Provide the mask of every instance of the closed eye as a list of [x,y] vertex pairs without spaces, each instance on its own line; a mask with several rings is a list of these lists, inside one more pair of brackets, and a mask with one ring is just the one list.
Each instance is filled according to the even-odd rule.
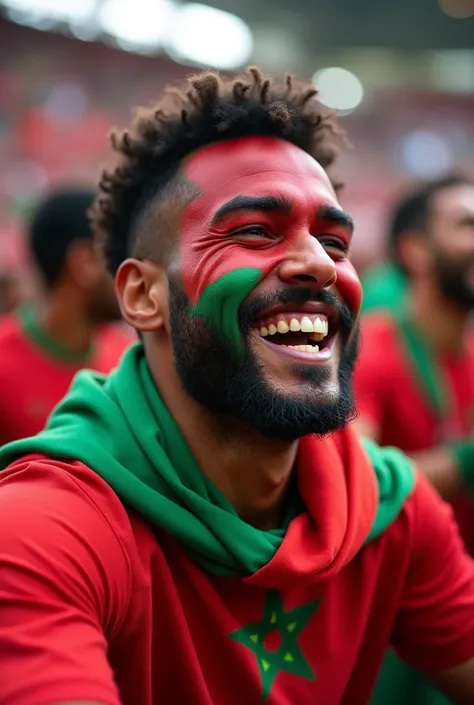
[[323,247],[328,248],[335,249],[344,254],[348,254],[349,247],[348,243],[344,240],[340,238],[333,236],[325,236],[323,237],[318,237],[319,241]]
[[248,225],[233,231],[232,234],[241,236],[244,235],[269,237],[268,229],[264,226],[260,225]]

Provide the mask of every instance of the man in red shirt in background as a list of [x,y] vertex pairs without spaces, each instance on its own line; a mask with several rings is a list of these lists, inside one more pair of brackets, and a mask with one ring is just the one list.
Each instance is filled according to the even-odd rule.
[[[411,455],[442,496],[452,501],[461,532],[470,553],[474,556],[474,501],[471,493],[474,488],[474,341],[470,317],[474,308],[474,185],[464,176],[450,176],[420,187],[401,202],[394,213],[392,231],[396,233],[397,259],[408,277],[409,285],[406,304],[398,313],[383,312],[367,315],[362,322],[361,352],[354,376],[354,388],[360,416],[357,423],[362,433],[373,438],[383,445],[395,445]],[[440,695],[425,693],[422,682],[406,672],[405,667],[392,665],[392,672],[386,667],[373,702],[394,703],[446,702]]]
[[44,301],[23,305],[17,311],[0,319],[0,446],[9,441],[34,434],[42,429],[50,412],[65,394],[76,372],[86,366],[106,373],[116,365],[125,349],[132,339],[130,334],[118,324],[120,313],[111,278],[94,248],[91,229],[87,217],[87,210],[92,204],[94,192],[86,188],[64,188],[52,194],[39,205],[29,227],[29,247],[34,263],[45,286]]
[[188,90],[139,113],[131,130],[113,137],[119,165],[103,177],[94,212],[95,227],[105,241],[108,265],[115,276],[123,316],[142,337],[108,377],[83,371],[40,435],[4,446],[0,456],[0,578],[0,705],[62,704],[139,705],[362,705],[367,702],[387,643],[392,641],[404,658],[422,668],[460,705],[474,702],[474,565],[462,547],[450,509],[400,452],[362,443],[348,422],[352,415],[351,374],[356,355],[361,285],[348,257],[352,226],[327,172],[335,156],[331,138],[337,128],[315,99],[315,88],[293,82],[276,83],[252,68],[243,78],[222,80],[210,72],[191,79]]

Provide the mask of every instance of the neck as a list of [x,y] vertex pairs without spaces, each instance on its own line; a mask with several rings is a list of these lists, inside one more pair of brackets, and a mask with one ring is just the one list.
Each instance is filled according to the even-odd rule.
[[39,324],[46,335],[72,354],[86,354],[90,348],[93,338],[94,326],[85,312],[83,307],[78,304],[73,294],[58,291],[51,294],[40,309],[39,318]]
[[176,373],[160,375],[160,369],[174,369],[171,358],[168,365],[154,364],[155,356],[147,355],[150,371],[164,401],[181,430],[202,472],[228,500],[243,520],[259,529],[268,530],[280,527],[285,513],[285,506],[299,442],[285,442],[266,438],[255,432],[234,423],[227,425],[223,434],[222,418],[217,422],[214,416],[185,394]]
[[410,309],[412,319],[425,338],[434,349],[443,352],[451,352],[457,354],[463,350],[466,333],[469,327],[470,312],[456,304],[447,300],[435,285],[430,282],[425,282],[412,286]]

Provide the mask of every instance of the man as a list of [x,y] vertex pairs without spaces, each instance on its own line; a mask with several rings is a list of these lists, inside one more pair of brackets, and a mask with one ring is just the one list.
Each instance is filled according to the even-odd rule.
[[[395,314],[375,313],[365,319],[362,331],[363,345],[355,376],[355,388],[360,416],[358,423],[361,432],[386,445],[395,445],[411,455],[441,494],[452,501],[464,540],[470,552],[474,553],[473,503],[469,492],[474,484],[473,412],[474,408],[474,343],[470,322],[474,301],[474,185],[463,176],[450,176],[420,187],[406,197],[397,209],[394,221],[399,233],[397,246],[402,265],[409,282],[406,305]],[[390,673],[386,670],[379,686],[380,702],[442,702],[440,696],[421,694],[427,688],[403,668],[393,665]]]
[[369,269],[362,278],[362,282],[364,294],[362,308],[362,313],[367,313],[374,310],[384,309],[392,311],[397,310],[403,305],[407,287],[407,282],[403,272],[395,262],[390,259]]
[[408,283],[405,269],[401,260],[401,254],[399,245],[403,240],[406,233],[411,227],[412,222],[411,203],[411,194],[399,201],[393,210],[388,232],[388,238],[387,257],[385,261],[371,268],[362,276],[362,282],[364,295],[361,311],[364,314],[381,309],[393,312],[398,311],[404,304],[408,287]]
[[65,188],[52,194],[40,204],[33,218],[29,232],[29,246],[34,261],[45,284],[46,294],[44,302],[37,306],[25,306],[0,320],[0,444],[37,433],[43,428],[49,414],[67,391],[76,372],[83,367],[90,367],[106,373],[115,366],[131,338],[124,330],[107,324],[119,318],[119,310],[111,278],[94,248],[91,231],[86,212],[93,202],[94,192],[84,188]]
[[112,139],[119,156],[116,170],[104,175],[94,212],[95,226],[104,239],[124,318],[139,331],[142,342],[130,349],[110,378],[83,372],[40,436],[8,445],[1,453],[0,496],[0,703],[151,705],[162,703],[343,705],[367,703],[386,643],[391,639],[406,659],[424,669],[460,705],[474,698],[474,569],[459,540],[449,510],[399,451],[383,451],[371,442],[364,449],[347,423],[353,413],[350,379],[355,356],[362,287],[347,257],[353,223],[341,207],[325,170],[332,162],[331,135],[336,128],[314,99],[315,89],[288,81],[280,86],[251,68],[247,78],[223,81],[210,72],[193,78],[188,92],[138,114],[132,130]]

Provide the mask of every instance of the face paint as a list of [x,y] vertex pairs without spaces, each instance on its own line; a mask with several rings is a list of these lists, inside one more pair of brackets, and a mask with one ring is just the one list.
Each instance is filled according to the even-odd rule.
[[[201,194],[188,205],[183,216],[180,247],[181,275],[184,289],[193,307],[192,314],[205,316],[239,347],[243,345],[237,321],[240,305],[258,284],[289,257],[291,248],[304,248],[304,239],[318,227],[315,221],[317,207],[324,205],[339,206],[328,178],[321,166],[301,149],[285,141],[272,138],[250,137],[210,145],[189,158],[184,169],[187,179],[199,186]],[[291,203],[291,213],[265,211],[249,209],[231,213],[215,222],[215,215],[223,205],[242,195],[246,197],[264,198],[275,197]],[[347,259],[335,262],[341,293],[356,313],[360,307],[361,289],[354,269]],[[239,230],[254,224],[263,225],[276,235],[270,240],[251,236],[239,237]]]
[[343,299],[349,307],[351,311],[356,315],[358,314],[362,303],[362,286],[358,275],[350,260],[346,259],[336,263],[337,277],[337,287]]

